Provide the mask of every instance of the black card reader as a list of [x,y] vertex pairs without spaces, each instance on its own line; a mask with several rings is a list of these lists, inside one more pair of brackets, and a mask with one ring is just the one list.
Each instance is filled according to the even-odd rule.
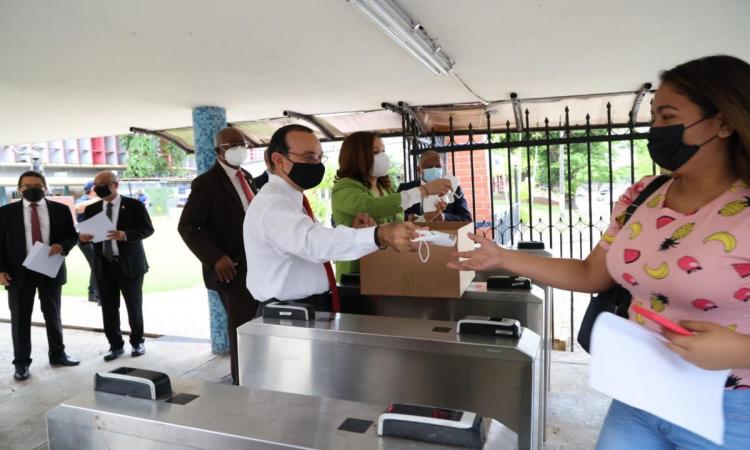
[[126,367],[121,367],[108,372],[100,372],[95,375],[95,391],[153,400],[164,398],[172,395],[171,383],[168,375],[163,373],[149,370]]
[[487,290],[493,290],[500,289],[527,290],[531,290],[531,280],[527,278],[513,275],[507,276],[499,276],[497,275],[488,277],[487,282]]
[[545,250],[545,246],[544,242],[540,241],[519,241],[517,245],[517,250]]
[[483,316],[467,316],[457,322],[457,334],[472,334],[498,336],[503,336],[517,338],[521,336],[523,328],[518,320],[506,318],[499,318]]
[[480,448],[484,445],[485,435],[482,426],[483,418],[477,414],[472,412],[408,404],[397,404],[390,405],[378,418],[378,436],[395,437],[438,444],[468,448]]
[[341,285],[353,285],[360,286],[360,272],[348,272],[350,273],[345,273],[341,275],[340,282]]
[[263,318],[285,319],[309,321],[315,320],[315,310],[313,305],[305,303],[278,301],[272,301],[263,305]]

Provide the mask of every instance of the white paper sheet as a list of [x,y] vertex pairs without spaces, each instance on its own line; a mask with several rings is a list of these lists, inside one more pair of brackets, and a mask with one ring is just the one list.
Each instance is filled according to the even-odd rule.
[[40,242],[36,242],[27,256],[22,265],[30,270],[46,275],[51,278],[55,278],[57,275],[65,257],[60,254],[49,256],[50,246],[47,245]]
[[723,395],[725,383],[730,370],[708,371],[689,363],[666,347],[664,337],[639,325],[610,313],[602,313],[594,324],[591,343],[592,361],[590,368],[590,386],[595,389],[624,403],[646,411],[722,445],[724,438]]
[[78,230],[80,234],[86,234],[94,236],[92,242],[101,242],[108,239],[107,238],[108,233],[117,229],[116,228],[108,217],[104,211],[82,222],[78,222]]

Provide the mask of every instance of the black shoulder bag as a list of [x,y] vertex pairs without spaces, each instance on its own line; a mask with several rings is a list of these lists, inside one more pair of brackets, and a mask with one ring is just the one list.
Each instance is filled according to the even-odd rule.
[[[619,284],[616,283],[614,287],[604,292],[600,293],[595,297],[591,299],[584,316],[577,337],[577,341],[586,352],[590,352],[590,342],[593,326],[599,314],[603,312],[610,312],[624,318],[628,318],[628,311],[631,301],[631,296],[630,292]],[[639,206],[645,201],[660,187],[671,178],[667,175],[660,175],[645,187],[633,202],[626,209],[622,225],[623,229],[625,225]]]

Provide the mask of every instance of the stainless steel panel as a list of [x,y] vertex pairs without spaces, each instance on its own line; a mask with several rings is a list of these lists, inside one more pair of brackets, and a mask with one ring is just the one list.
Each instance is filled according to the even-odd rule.
[[[537,332],[542,336],[542,374],[543,392],[541,396],[542,408],[542,412],[541,417],[543,421],[542,430],[542,439],[546,441],[546,428],[548,404],[548,393],[550,389],[551,375],[551,361],[553,329],[552,312],[552,289],[549,285],[542,284],[532,280],[532,282],[541,288],[544,294],[543,323],[543,328]],[[476,272],[475,279],[476,282],[486,282],[489,276],[502,276],[513,275],[513,273],[503,270],[489,272]],[[513,250],[519,251],[541,257],[553,257],[552,253],[546,250],[519,250],[513,247]]]
[[[469,410],[494,418],[518,433],[520,449],[538,448],[539,418],[539,336],[527,328],[520,339],[456,335],[454,322],[421,320],[392,317],[339,314],[332,320],[320,320],[308,323],[275,319],[256,319],[238,328],[240,385],[272,390],[382,404],[403,402]],[[449,332],[433,331],[442,328]]]
[[508,290],[497,290],[487,291],[485,283],[473,283],[460,299],[403,297],[387,296],[361,296],[357,285],[339,285],[342,313],[426,319],[430,320],[457,321],[468,315],[485,315],[515,318],[520,321],[522,325],[541,335],[544,329],[544,290],[534,285],[530,291]]
[[[414,449],[447,449],[451,448],[393,438],[379,438],[376,434],[377,417],[384,409],[384,405],[367,404],[246,388],[181,379],[171,379],[174,391],[200,395],[197,399],[185,405],[124,397],[111,394],[91,392],[77,396],[50,410],[47,414],[49,444],[50,450],[68,450],[121,449],[125,450],[222,449],[376,449],[381,450]],[[485,449],[509,450],[517,448],[517,438],[513,432],[496,421],[485,419],[484,427],[489,431]],[[375,423],[363,434],[341,431],[337,429],[347,417],[370,420]]]
[[[460,299],[399,297],[383,296],[361,296],[357,285],[343,285],[338,288],[341,298],[342,312],[347,313],[428,319],[434,320],[457,321],[468,315],[480,315],[515,318],[524,326],[534,331],[542,337],[542,346],[540,386],[541,395],[540,400],[542,412],[539,417],[542,422],[539,428],[543,441],[546,428],[547,395],[549,388],[549,365],[551,361],[551,300],[550,289],[534,285],[530,291],[506,290],[498,290],[486,291],[486,280],[491,275],[507,275],[507,272],[487,273],[476,272],[475,282],[467,290]],[[531,253],[543,255],[549,253],[542,251],[527,251]]]

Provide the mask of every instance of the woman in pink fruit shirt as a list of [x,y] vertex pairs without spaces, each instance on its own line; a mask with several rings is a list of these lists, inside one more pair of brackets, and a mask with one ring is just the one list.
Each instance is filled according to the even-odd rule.
[[626,191],[615,204],[609,227],[596,247],[585,260],[544,258],[504,249],[479,235],[471,237],[482,246],[475,251],[459,253],[466,260],[449,265],[456,269],[486,271],[504,269],[561,289],[591,293],[604,292],[618,282],[632,294],[630,320],[659,331],[659,327],[632,311],[632,305],[636,304],[656,312],[692,331],[693,335],[686,337],[663,330],[671,349],[693,364],[709,370],[731,369],[724,396],[725,444],[720,446],[651,414],[615,400],[611,403],[596,449],[750,449],[750,64],[731,56],[712,56],[687,62],[663,73],[652,104],[652,120],[648,146],[651,157],[662,168],[672,172],[672,177],[640,205],[623,228],[619,220],[627,207],[655,177],[645,177]]

